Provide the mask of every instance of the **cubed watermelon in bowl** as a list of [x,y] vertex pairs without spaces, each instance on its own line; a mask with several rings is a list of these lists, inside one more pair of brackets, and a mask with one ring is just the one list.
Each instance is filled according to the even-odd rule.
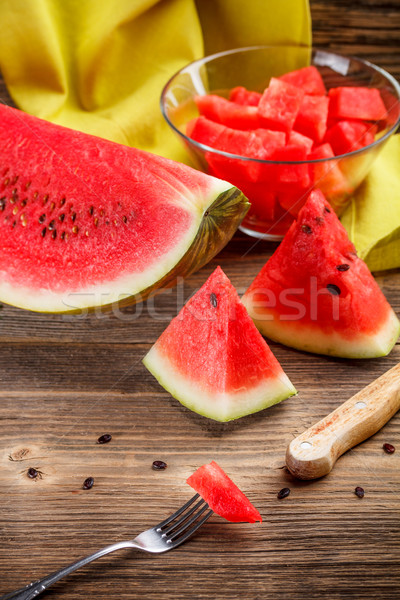
[[365,61],[321,50],[288,46],[259,46],[231,50],[203,58],[184,67],[168,81],[161,95],[161,110],[167,122],[185,145],[194,166],[239,187],[249,198],[252,207],[239,227],[249,235],[271,240],[281,239],[296,216],[309,192],[314,188],[320,188],[338,214],[342,212],[354,191],[363,181],[380,150],[400,124],[400,86],[389,73]]

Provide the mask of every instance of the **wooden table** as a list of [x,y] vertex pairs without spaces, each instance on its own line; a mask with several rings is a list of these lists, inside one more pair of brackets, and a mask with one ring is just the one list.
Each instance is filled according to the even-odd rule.
[[[67,599],[90,598],[249,600],[286,599],[394,599],[400,594],[400,415],[395,416],[380,432],[342,457],[330,475],[316,482],[297,482],[284,468],[285,449],[290,440],[400,360],[398,344],[389,357],[368,361],[342,360],[301,353],[276,344],[270,345],[299,391],[299,395],[261,413],[227,424],[214,423],[185,409],[159,386],[140,361],[188,295],[200,286],[219,263],[240,292],[244,291],[275,247],[237,234],[221,254],[200,272],[188,278],[182,288],[168,291],[148,303],[105,315],[75,316],[44,316],[4,306],[0,312],[0,424],[0,491],[1,497],[0,594],[16,588],[110,542],[130,538],[168,514],[192,495],[184,480],[198,466],[215,458],[261,510],[263,525],[231,524],[214,516],[190,542],[175,551],[155,558],[138,552],[122,551],[88,566],[52,588],[47,596]],[[400,77],[399,43],[400,7],[398,0],[345,2],[312,1],[316,45],[334,48],[366,57]],[[400,272],[377,273],[378,282],[396,311],[400,312]],[[156,472],[150,467],[156,458],[168,462],[167,470]],[[98,436],[110,432],[114,439],[107,445],[95,444]],[[388,456],[382,449],[384,441],[397,445],[397,453]],[[82,482],[90,475],[96,480],[91,490],[82,490]],[[277,492],[284,487],[292,489],[289,498],[277,500]],[[31,466],[41,472],[39,477],[31,480],[26,473]],[[362,500],[353,493],[358,484],[366,490]]]

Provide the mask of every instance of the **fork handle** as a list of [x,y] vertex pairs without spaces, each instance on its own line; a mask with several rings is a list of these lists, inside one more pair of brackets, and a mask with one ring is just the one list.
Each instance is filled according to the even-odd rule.
[[0,600],[30,600],[38,596],[53,584],[81,567],[105,555],[120,549],[129,548],[140,548],[140,546],[131,541],[123,541],[107,546],[89,556],[82,558],[70,565],[62,568],[41,579],[31,583],[16,591],[4,595],[0,597]]

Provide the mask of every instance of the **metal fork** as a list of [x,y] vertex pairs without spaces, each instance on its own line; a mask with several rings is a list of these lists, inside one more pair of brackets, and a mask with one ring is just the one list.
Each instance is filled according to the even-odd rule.
[[118,542],[102,549],[87,557],[83,558],[68,566],[61,569],[14,592],[2,596],[0,600],[30,600],[41,594],[50,586],[65,576],[85,565],[105,555],[120,549],[129,548],[135,548],[152,553],[162,553],[173,549],[190,538],[197,530],[213,513],[206,502],[200,498],[199,494],[195,494],[190,500],[169,517],[154,527],[143,532],[132,540]]

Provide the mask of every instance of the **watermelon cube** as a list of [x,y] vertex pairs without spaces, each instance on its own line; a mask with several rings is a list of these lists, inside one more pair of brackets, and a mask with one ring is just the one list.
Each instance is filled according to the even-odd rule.
[[199,468],[187,479],[187,483],[206,501],[209,506],[215,513],[231,522],[248,522],[253,523],[257,521],[262,521],[261,515],[244,494],[214,460],[211,463],[204,465]]
[[[349,194],[352,190],[345,177],[338,166],[339,160],[332,160],[330,161],[310,163],[309,165],[310,177],[314,187],[319,188],[324,194],[330,198],[331,202],[334,202],[334,197],[337,200]],[[329,143],[324,143],[313,150],[308,156],[309,160],[329,159],[335,156],[334,152]]]
[[326,132],[329,102],[329,98],[325,96],[319,96],[305,95],[303,99],[293,127],[297,131],[310,138],[318,142],[322,141]]
[[321,76],[318,70],[315,66],[308,66],[285,74],[279,77],[279,79],[302,89],[305,94],[314,95],[326,95],[326,89]]
[[259,125],[259,120],[257,107],[241,105],[237,104],[217,95],[210,94],[202,96],[196,96],[195,101],[200,114],[209,119],[235,129],[243,130],[256,129]]
[[254,91],[248,91],[245,87],[241,86],[236,87],[231,89],[229,96],[229,100],[236,103],[243,105],[258,106],[260,100],[262,95],[261,93]]
[[367,124],[361,121],[353,120],[340,120],[326,132],[325,141],[329,143],[336,155],[342,155],[352,151],[357,150],[369,144],[373,143],[376,130],[374,125]]
[[261,97],[258,107],[258,112],[261,126],[271,129],[283,131],[287,133],[291,131],[299,110],[304,94],[302,90],[290,84],[275,78],[271,78],[270,84]]
[[356,119],[377,121],[386,118],[387,110],[378,89],[374,88],[360,87],[338,87],[330,89],[328,94],[330,99],[329,117],[341,119]]
[[311,150],[314,143],[313,139],[310,138],[296,131],[292,130],[289,135],[288,140],[288,144],[293,146],[297,146],[305,148],[307,155]]
[[219,137],[224,129],[224,126],[201,116],[202,117],[197,117],[188,122],[186,126],[186,132],[187,136],[200,143],[212,147],[216,147],[218,137]]
[[271,166],[270,181],[271,186],[276,190],[285,190],[288,184],[295,184],[302,188],[306,188],[310,183],[308,168],[308,164],[300,161],[306,161],[307,155],[305,147],[297,146],[288,144],[285,147],[276,149],[271,156],[271,160],[283,163]]

